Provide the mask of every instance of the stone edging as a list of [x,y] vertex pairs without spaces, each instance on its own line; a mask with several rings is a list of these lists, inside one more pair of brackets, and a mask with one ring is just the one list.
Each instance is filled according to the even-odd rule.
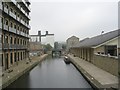
[[2,89],[6,88],[8,86],[12,83],[23,75],[31,70],[36,66],[49,55],[46,55],[42,57],[41,56],[40,60],[34,63],[30,66],[21,72],[16,75],[8,81],[2,85]]

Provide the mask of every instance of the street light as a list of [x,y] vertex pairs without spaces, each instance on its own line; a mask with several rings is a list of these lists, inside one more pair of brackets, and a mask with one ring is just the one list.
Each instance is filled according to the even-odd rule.
[[103,30],[101,33],[101,36],[104,32]]

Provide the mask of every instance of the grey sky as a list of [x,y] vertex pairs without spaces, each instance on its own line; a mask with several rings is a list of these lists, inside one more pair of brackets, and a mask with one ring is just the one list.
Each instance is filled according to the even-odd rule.
[[90,0],[88,3],[88,0],[81,1],[77,0],[38,0],[40,1],[36,0],[33,2],[32,0],[31,5],[31,23],[30,21],[31,27],[30,34],[37,34],[38,30],[41,30],[43,34],[44,34],[47,29],[50,33],[54,33],[55,35],[55,41],[64,41],[69,37],[73,35],[77,36],[81,39],[83,39],[87,37],[91,37],[97,35],[99,35],[101,32],[102,31],[108,32],[113,30],[118,29],[118,5],[117,1],[119,0],[109,0],[109,3],[108,0]]

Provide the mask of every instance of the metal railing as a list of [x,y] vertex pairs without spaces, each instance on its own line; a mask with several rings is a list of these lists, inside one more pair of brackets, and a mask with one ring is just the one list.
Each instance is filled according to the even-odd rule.
[[21,22],[20,21],[20,18],[18,17],[17,16],[17,21]]
[[4,24],[4,28],[3,29],[8,31],[9,26],[8,26]]
[[17,30],[17,34],[20,34],[20,32],[21,31]]
[[0,27],[2,30],[2,23],[0,21]]
[[15,33],[16,33],[16,29],[9,27],[9,31]]
[[2,48],[4,49],[8,49],[9,48],[9,44],[7,43],[3,43]]
[[14,44],[2,43],[4,44],[0,44],[1,48],[6,49],[26,49],[29,48],[25,45],[22,45]]
[[8,14],[8,10],[9,11],[5,6],[4,8],[4,12]]
[[16,5],[17,4],[16,0],[11,0],[11,2],[12,2]]
[[0,4],[0,9],[3,10],[3,6],[1,1]]
[[9,15],[15,19],[16,19],[16,15],[10,11]]

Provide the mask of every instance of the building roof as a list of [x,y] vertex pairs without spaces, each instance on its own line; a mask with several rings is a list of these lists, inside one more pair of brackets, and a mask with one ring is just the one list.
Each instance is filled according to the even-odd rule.
[[79,39],[79,38],[75,36],[72,36],[68,38],[67,41],[72,38],[76,38]]
[[106,42],[116,37],[120,36],[120,28],[119,30],[115,30],[104,34],[100,35],[90,38],[85,39],[81,41],[79,41],[81,42],[77,45],[73,47],[94,47]]

